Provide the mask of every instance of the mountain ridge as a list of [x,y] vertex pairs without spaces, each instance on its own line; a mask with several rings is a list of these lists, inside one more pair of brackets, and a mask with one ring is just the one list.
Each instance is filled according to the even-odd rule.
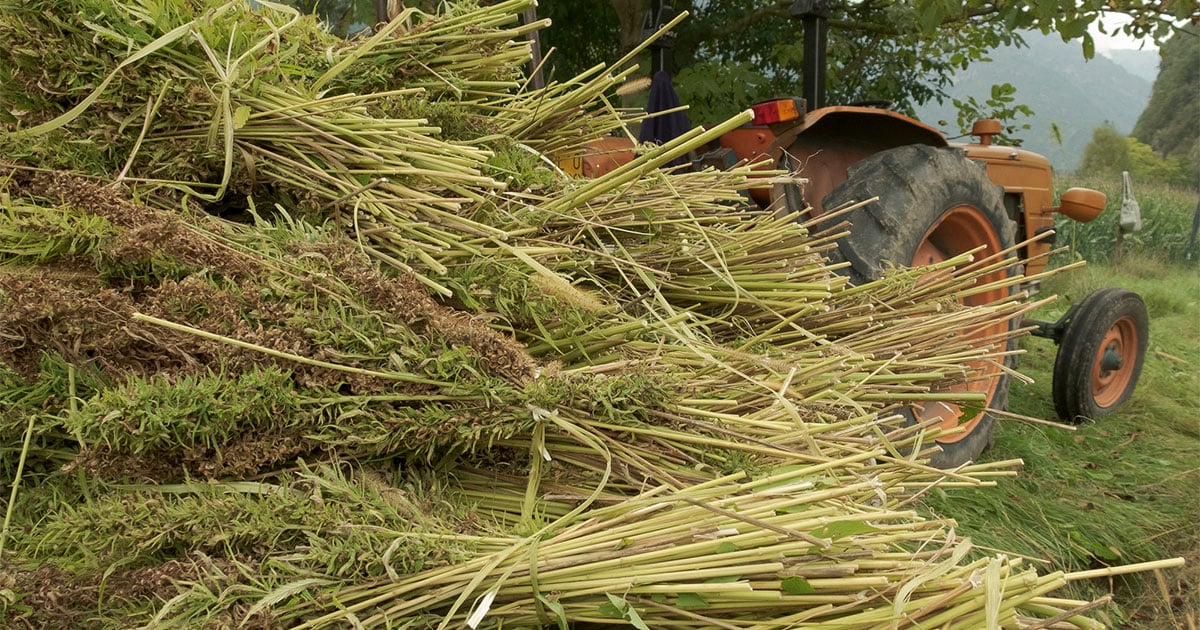
[[1153,80],[1142,77],[1147,70],[1146,56],[1152,57],[1157,68],[1157,51],[1122,51],[1112,59],[1102,54],[1085,61],[1080,42],[1064,42],[1056,36],[1046,36],[1039,33],[1023,33],[1027,46],[999,48],[990,54],[991,61],[976,63],[954,77],[953,84],[946,90],[950,97],[943,104],[931,103],[915,108],[918,119],[941,129],[949,138],[962,135],[956,124],[957,114],[950,100],[972,97],[982,103],[989,97],[992,85],[1007,82],[1016,87],[1015,102],[1027,105],[1035,114],[1031,117],[1016,120],[1018,124],[1030,124],[1030,129],[1017,130],[1013,135],[1022,141],[1022,147],[1046,156],[1061,173],[1076,170],[1094,129],[1108,122],[1122,134],[1129,134],[1148,102]]

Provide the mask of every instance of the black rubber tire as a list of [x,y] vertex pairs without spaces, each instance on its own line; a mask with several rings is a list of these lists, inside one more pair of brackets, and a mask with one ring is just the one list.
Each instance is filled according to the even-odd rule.
[[[983,165],[969,160],[961,150],[920,145],[909,145],[874,154],[849,168],[848,180],[822,200],[826,212],[852,202],[878,197],[878,201],[841,216],[851,223],[850,235],[840,240],[831,259],[849,261],[851,265],[845,272],[855,284],[878,279],[888,266],[910,266],[918,248],[931,228],[949,211],[958,206],[969,205],[985,217],[1003,250],[1014,247],[1016,227],[1005,209],[1002,189],[989,180]],[[984,414],[969,434],[956,441],[940,442],[941,451],[932,457],[931,464],[940,468],[953,468],[975,459],[992,444],[995,421],[991,414]],[[1003,372],[997,381],[988,406],[995,409],[1006,409],[1010,376]],[[963,243],[960,251],[969,250],[980,243]],[[1016,358],[1009,357],[1008,364],[1014,367]],[[1010,342],[1009,349],[1015,349],[1015,340]]]
[[[1053,373],[1052,389],[1056,412],[1062,420],[1077,423],[1095,419],[1113,411],[1127,400],[1134,390],[1142,368],[1149,337],[1149,316],[1143,300],[1135,293],[1121,288],[1107,288],[1093,292],[1076,306],[1060,340]],[[1131,367],[1128,380],[1115,400],[1098,401],[1094,392],[1094,372],[1105,335],[1124,318],[1136,330],[1136,359]]]

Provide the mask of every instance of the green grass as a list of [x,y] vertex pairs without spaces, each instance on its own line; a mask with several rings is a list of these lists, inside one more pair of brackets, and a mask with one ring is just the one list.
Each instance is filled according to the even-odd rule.
[[[1183,556],[1189,561],[1186,567],[1113,579],[1099,579],[1074,583],[1063,596],[1093,599],[1112,592],[1116,603],[1101,612],[1117,628],[1193,628],[1200,623],[1200,474],[1200,268],[1180,261],[1179,234],[1147,221],[1152,238],[1126,253],[1121,265],[1096,264],[1052,278],[1042,290],[1061,299],[1033,314],[1033,318],[1054,321],[1071,305],[1100,287],[1118,286],[1140,293],[1150,314],[1150,342],[1139,384],[1131,399],[1117,411],[1073,431],[1011,419],[1000,419],[995,447],[984,455],[989,460],[1019,458],[1026,462],[1021,476],[991,489],[934,491],[928,507],[958,520],[960,534],[970,536],[978,545],[1028,555],[1045,570],[1076,570]],[[1021,371],[1036,382],[1012,386],[1009,410],[1027,416],[1055,421],[1051,379],[1057,346],[1049,339],[1024,338]],[[1167,225],[1190,224],[1197,197],[1159,190],[1138,198],[1172,201],[1155,210]],[[1076,239],[1086,238],[1094,258],[1102,258],[1102,229],[1093,226],[1077,228]],[[1106,214],[1116,214],[1111,204]]]

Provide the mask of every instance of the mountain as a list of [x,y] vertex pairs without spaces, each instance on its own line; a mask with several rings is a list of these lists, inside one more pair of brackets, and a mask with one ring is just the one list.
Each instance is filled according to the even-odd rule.
[[1153,83],[1157,78],[1159,70],[1159,54],[1157,50],[1118,49],[1098,53],[1111,60],[1121,66],[1133,75]]
[[[1000,48],[991,53],[991,61],[976,63],[954,77],[954,84],[947,90],[951,97],[963,100],[973,96],[980,104],[986,101],[994,84],[1009,83],[1016,87],[1015,101],[1033,109],[1033,117],[1017,121],[1032,125],[1030,130],[1018,130],[1014,135],[1023,141],[1022,147],[1046,155],[1060,172],[1074,171],[1078,166],[1085,146],[1089,143],[1094,129],[1109,121],[1121,134],[1129,134],[1148,101],[1153,79],[1135,75],[1112,59],[1100,55],[1085,61],[1079,42],[1064,42],[1056,36],[1045,36],[1039,33],[1022,33],[1028,46]],[[956,123],[957,114],[948,98],[945,104],[932,103],[917,108],[917,118],[939,128],[950,137],[961,135]],[[1152,51],[1134,51],[1155,55]]]

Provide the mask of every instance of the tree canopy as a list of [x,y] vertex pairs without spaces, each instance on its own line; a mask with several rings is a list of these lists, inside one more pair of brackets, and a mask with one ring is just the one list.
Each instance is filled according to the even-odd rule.
[[[1056,32],[1066,40],[1081,39],[1086,56],[1094,55],[1094,43],[1088,29],[1107,13],[1121,13],[1132,19],[1118,30],[1132,36],[1160,40],[1169,36],[1177,22],[1200,23],[1200,8],[1194,3],[1165,0],[1117,1],[1038,0],[1026,1],[967,0],[963,2],[871,0],[819,2],[829,13],[828,101],[841,104],[867,100],[889,100],[900,111],[910,111],[915,104],[942,99],[954,72],[987,57],[988,51],[1002,45],[1023,43],[1018,31]],[[793,0],[671,0],[674,10],[687,10],[691,16],[675,29],[671,65],[681,99],[690,105],[693,118],[702,122],[724,117],[752,102],[780,95],[798,94],[803,46],[799,21],[789,18]],[[660,0],[556,0],[539,6],[539,15],[555,21],[542,35],[543,48],[556,48],[548,63],[560,78],[601,62],[610,62],[641,41],[647,11],[657,7]]]
[[1163,44],[1160,50],[1160,70],[1152,90],[1150,101],[1134,128],[1133,135],[1164,157],[1180,155],[1189,157],[1194,163],[1200,164],[1200,134],[1197,130],[1197,124],[1200,120],[1200,101],[1196,99],[1200,78],[1200,28],[1193,27],[1182,30]]
[[[1159,184],[1183,189],[1196,188],[1200,172],[1196,162],[1182,152],[1164,156],[1157,154],[1151,146],[1133,137],[1122,136],[1110,123],[1094,129],[1092,140],[1085,148],[1079,172],[1085,174],[1117,179],[1123,171],[1128,171],[1136,182]],[[1194,128],[1187,135],[1194,149],[1197,135]]]
[[1121,172],[1130,170],[1131,164],[1129,143],[1127,138],[1119,133],[1110,123],[1097,128],[1093,132],[1092,140],[1085,149],[1080,168],[1080,172],[1085,173],[1119,176]]

